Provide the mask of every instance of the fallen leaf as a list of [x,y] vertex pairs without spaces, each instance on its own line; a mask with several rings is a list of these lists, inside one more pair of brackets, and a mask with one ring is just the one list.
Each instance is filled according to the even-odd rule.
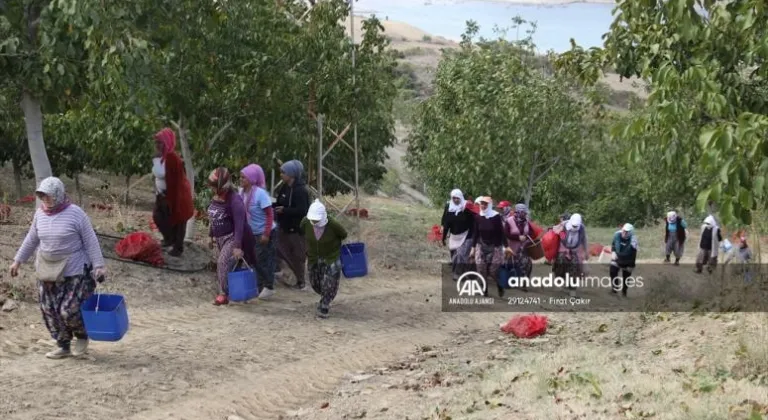
[[605,332],[609,329],[608,328],[607,324],[601,324],[598,328],[598,330],[597,331],[601,333]]
[[624,393],[621,397],[624,401],[628,401],[632,399],[634,396],[632,392],[626,392],[628,393]]
[[321,406],[320,408],[323,409],[328,408],[330,404],[328,403],[330,402],[324,402]]
[[657,350],[653,350],[652,353],[654,355],[660,355],[662,352],[662,350],[658,349]]

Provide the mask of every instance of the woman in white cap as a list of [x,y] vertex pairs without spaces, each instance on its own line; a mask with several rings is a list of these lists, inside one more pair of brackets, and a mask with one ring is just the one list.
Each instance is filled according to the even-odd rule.
[[[81,208],[71,203],[66,194],[64,185],[59,178],[49,177],[42,181],[35,194],[42,201],[42,205],[36,212],[30,228],[10,268],[10,276],[17,277],[20,265],[25,262],[38,250],[35,264],[40,306],[45,324],[52,337],[57,343],[58,348],[46,354],[49,359],[58,359],[85,354],[88,344],[88,339],[81,313],[81,305],[95,290],[97,281],[102,282],[106,273],[104,260],[98,240],[89,218]],[[73,338],[75,342],[71,348]]]
[[[582,222],[582,216],[575,212],[565,224],[564,229],[560,234],[560,242],[557,256],[553,265],[553,272],[555,276],[563,278],[568,274],[573,278],[582,277],[585,273],[584,263],[588,258],[588,250],[586,230]],[[570,296],[575,296],[575,286],[570,284],[566,287],[571,291]]]
[[342,243],[348,236],[347,232],[336,220],[329,218],[325,207],[317,198],[310,206],[307,214],[300,224],[306,244],[310,283],[314,291],[321,296],[317,309],[317,316],[321,318],[327,318],[330,306],[338,291],[341,273],[341,267],[340,256]]
[[696,264],[695,273],[701,273],[704,265],[707,265],[708,272],[711,273],[716,267],[719,247],[720,243],[723,239],[719,228],[713,216],[709,215],[705,219],[701,229],[701,236],[699,244],[699,251],[696,260]]
[[[620,288],[623,296],[627,296],[627,285],[626,280],[631,274],[635,266],[638,248],[638,242],[635,234],[633,225],[626,223],[621,229],[614,234],[611,248],[612,254],[612,258],[610,266],[610,276],[612,280],[612,287],[611,292],[616,293]],[[621,270],[621,277],[618,276]]]
[[669,264],[671,255],[673,252],[675,256],[675,265],[679,265],[680,258],[683,256],[684,250],[684,246],[687,236],[687,224],[674,210],[667,213],[664,236],[665,252],[665,262]]

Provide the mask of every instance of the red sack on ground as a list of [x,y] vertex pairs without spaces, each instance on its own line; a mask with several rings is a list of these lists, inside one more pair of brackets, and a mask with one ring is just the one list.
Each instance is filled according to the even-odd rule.
[[442,241],[442,228],[438,225],[433,225],[432,230],[428,233],[427,237],[430,242],[438,242]]
[[560,240],[559,236],[553,231],[549,229],[544,235],[542,239],[542,246],[545,254],[545,258],[549,261],[554,260],[557,255],[558,250],[559,246]]
[[597,243],[593,243],[589,245],[589,255],[592,256],[598,257],[603,253],[604,247],[602,244]]
[[544,334],[546,332],[548,320],[546,316],[532,315],[519,315],[510,319],[505,325],[501,326],[501,330],[506,333],[511,333],[520,338],[530,338]]
[[165,264],[162,250],[160,243],[149,234],[145,232],[135,232],[127,235],[116,244],[115,251],[119,257],[147,263],[156,266],[162,266]]

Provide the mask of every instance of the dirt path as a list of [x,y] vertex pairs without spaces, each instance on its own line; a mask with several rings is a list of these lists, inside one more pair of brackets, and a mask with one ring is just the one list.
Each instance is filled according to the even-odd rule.
[[[438,299],[429,297],[438,293],[437,282],[430,279],[410,279],[396,280],[373,276],[360,280],[345,280],[330,319],[322,321],[314,319],[315,296],[310,292],[296,292],[280,289],[274,301],[215,308],[208,302],[212,294],[207,286],[189,287],[190,279],[164,277],[165,285],[133,267],[122,267],[139,278],[150,278],[147,284],[114,285],[114,290],[126,295],[131,318],[131,329],[123,341],[116,343],[93,343],[89,355],[80,360],[50,361],[42,356],[51,346],[36,308],[31,303],[4,317],[13,327],[0,330],[0,414],[6,419],[68,418],[76,413],[81,419],[214,419],[236,414],[244,419],[275,419],[332,390],[344,374],[381,364],[413,350],[416,345],[437,345],[466,325],[481,325],[483,316],[441,313]],[[149,293],[149,286],[161,293]]]

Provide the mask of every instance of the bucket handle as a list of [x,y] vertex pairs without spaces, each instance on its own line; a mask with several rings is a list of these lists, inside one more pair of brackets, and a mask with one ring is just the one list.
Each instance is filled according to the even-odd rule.
[[232,273],[238,267],[240,262],[243,262],[246,268],[249,270],[253,271],[253,269],[247,262],[244,257],[240,257],[236,262],[235,266],[233,268]]
[[[100,305],[100,299],[101,293],[96,293],[97,299],[97,301],[95,311],[96,315],[98,313]],[[103,274],[100,278],[95,279],[96,283],[96,284],[97,289],[99,285],[103,283],[104,279],[104,278]]]

